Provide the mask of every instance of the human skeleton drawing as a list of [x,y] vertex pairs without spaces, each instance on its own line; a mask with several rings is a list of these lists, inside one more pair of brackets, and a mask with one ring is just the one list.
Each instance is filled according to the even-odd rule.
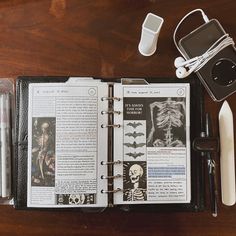
[[130,181],[133,185],[133,188],[131,189],[127,189],[124,194],[127,201],[142,201],[146,200],[146,189],[140,188],[139,185],[140,179],[143,175],[143,169],[140,165],[136,164],[135,164],[131,166],[129,170],[129,175]]
[[[176,101],[169,98],[168,97],[166,101],[158,102],[154,102],[150,104],[151,126],[152,124],[151,129],[147,139],[147,143],[152,146],[169,147],[171,147],[184,146],[183,142],[180,140],[174,137],[172,130],[173,127],[180,127],[184,126],[182,121],[185,113],[185,102],[183,101]],[[156,128],[162,128],[164,132],[164,140],[162,140],[158,138],[154,140],[154,133],[156,132]],[[154,109],[157,109],[157,111],[154,116]]]
[[[37,184],[41,183],[40,182],[40,179],[44,180],[45,178],[45,174],[48,175],[54,175],[55,169],[55,156],[54,152],[50,149],[51,141],[51,137],[49,133],[49,124],[48,122],[44,122],[40,127],[40,134],[35,135],[35,139],[37,144],[37,146],[32,149],[32,153],[37,153],[35,165],[38,170],[36,176],[33,176],[33,182]],[[35,124],[36,126],[37,124],[37,119]]]

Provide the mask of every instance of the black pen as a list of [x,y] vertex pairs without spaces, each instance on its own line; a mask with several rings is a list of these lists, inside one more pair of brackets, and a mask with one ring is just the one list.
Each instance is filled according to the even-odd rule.
[[[216,189],[215,170],[215,162],[212,157],[212,155],[210,152],[206,152],[206,156],[207,160],[208,171],[209,185],[210,195],[211,211],[213,216],[216,217],[217,215],[217,201],[216,196],[217,192]],[[210,116],[207,112],[205,118],[205,136],[207,137],[211,137],[212,135],[212,128]]]

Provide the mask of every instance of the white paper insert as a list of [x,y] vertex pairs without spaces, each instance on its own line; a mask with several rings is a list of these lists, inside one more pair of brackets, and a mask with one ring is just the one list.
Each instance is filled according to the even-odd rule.
[[123,177],[114,180],[114,189],[119,188],[123,190],[114,194],[114,204],[144,204],[167,203],[189,203],[191,199],[190,172],[190,88],[188,83],[164,83],[162,84],[136,85],[125,85],[115,84],[114,89],[114,97],[122,97],[121,101],[115,101],[114,110],[120,110],[122,115],[115,115],[114,124],[121,124],[121,129],[115,129],[114,140],[114,161],[121,160],[122,164],[114,165],[114,175],[121,174]]
[[101,179],[101,175],[107,175],[106,166],[100,165],[101,161],[107,161],[107,130],[100,128],[102,124],[107,123],[107,116],[101,115],[101,111],[107,110],[108,106],[107,101],[102,102],[100,98],[108,96],[108,87],[106,83],[80,80],[72,83],[33,83],[29,85],[28,140],[28,186],[27,207],[107,207],[107,195],[101,193],[101,190],[107,188],[107,181]]

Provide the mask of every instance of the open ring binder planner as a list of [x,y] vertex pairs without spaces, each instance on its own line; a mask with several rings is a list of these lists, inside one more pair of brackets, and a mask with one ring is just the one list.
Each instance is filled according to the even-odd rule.
[[132,79],[125,79],[126,85],[118,80],[111,82],[103,80],[86,80],[76,78],[76,82],[70,83],[67,77],[18,77],[17,82],[16,107],[16,147],[14,179],[14,204],[17,209],[28,208],[77,208],[84,211],[102,211],[107,207],[118,207],[124,210],[144,210],[157,211],[161,210],[186,211],[198,211],[204,209],[204,168],[201,156],[198,152],[192,149],[192,142],[200,133],[200,122],[202,114],[198,96],[200,87],[198,80],[191,79],[184,83],[174,79],[150,79],[143,84],[134,84]]

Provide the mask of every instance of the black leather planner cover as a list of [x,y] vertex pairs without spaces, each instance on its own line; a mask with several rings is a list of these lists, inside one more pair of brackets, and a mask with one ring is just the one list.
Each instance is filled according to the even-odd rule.
[[[26,77],[18,77],[16,84],[16,135],[15,146],[14,177],[13,183],[14,201],[15,208],[19,209],[23,209],[27,207],[27,179],[28,137],[28,87],[29,83],[37,83],[44,82],[42,83],[53,82],[65,82],[69,77],[62,77],[30,76]],[[191,151],[191,202],[187,204],[159,204],[151,205],[147,204],[141,205],[120,205],[119,208],[126,211],[199,211],[204,209],[204,204],[205,194],[204,187],[205,189],[204,180],[204,161],[199,154],[192,150]],[[202,87],[197,79],[190,79],[183,82],[189,82],[191,90],[190,91],[191,96],[190,107],[190,119],[191,143],[195,138],[200,136],[203,111],[203,102]],[[149,82],[162,83],[172,82],[176,83],[184,81],[173,79],[148,79]],[[112,161],[112,157],[108,157],[109,161]]]

